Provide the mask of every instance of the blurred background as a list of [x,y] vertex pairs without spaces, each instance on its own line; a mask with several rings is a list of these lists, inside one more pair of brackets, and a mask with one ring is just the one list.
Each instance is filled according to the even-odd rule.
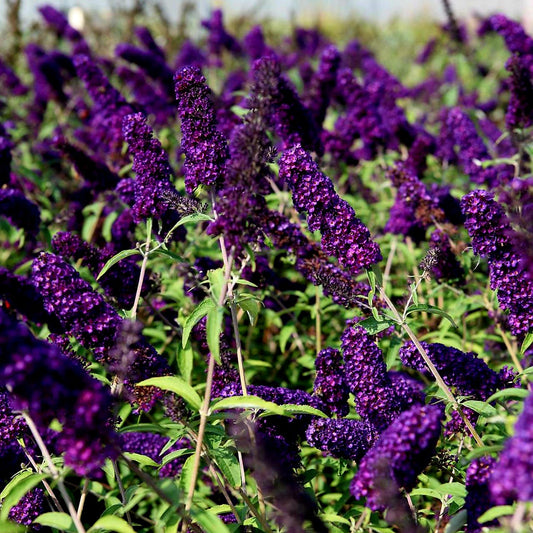
[[[424,18],[444,21],[445,15],[441,1],[437,0],[262,0],[195,0],[159,0],[158,3],[164,11],[170,22],[176,22],[183,11],[184,4],[193,4],[198,17],[204,17],[214,7],[222,7],[227,17],[251,14],[256,19],[281,19],[292,20],[300,24],[311,24],[320,19],[343,19],[357,17],[380,23],[388,22],[393,18],[408,19]],[[112,17],[115,12],[149,4],[148,0],[0,0],[0,20],[5,20],[10,5],[21,2],[20,14],[23,22],[27,24],[38,17],[36,9],[39,5],[46,3],[65,11],[76,6],[104,17]],[[463,0],[452,2],[455,13],[462,18],[472,17],[476,14],[481,16],[498,11],[520,20],[531,30],[533,29],[533,0]]]

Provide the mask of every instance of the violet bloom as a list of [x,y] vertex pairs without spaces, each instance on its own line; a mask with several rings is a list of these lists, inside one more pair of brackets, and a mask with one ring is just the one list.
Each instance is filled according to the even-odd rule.
[[309,425],[306,431],[306,438],[309,445],[317,448],[336,458],[342,458],[355,461],[359,461],[370,448],[377,436],[377,432],[371,424],[357,420],[345,419],[327,419],[316,417]]
[[8,185],[10,181],[10,176],[12,160],[12,150],[14,146],[9,134],[0,122],[0,186]]
[[460,203],[466,218],[465,226],[471,238],[474,253],[486,259],[489,265],[490,281],[491,288],[497,291],[499,304],[502,309],[508,312],[507,318],[511,332],[515,335],[524,335],[533,328],[533,279],[528,275],[527,266],[527,261],[523,261],[519,250],[515,250],[513,246],[513,238],[514,232],[502,207],[494,198],[492,194],[478,189],[466,195]]
[[134,29],[134,33],[139,41],[148,51],[164,60],[165,58],[165,52],[157,43],[152,34],[148,28],[144,26],[139,26]]
[[[65,332],[74,337],[86,348],[92,351],[98,361],[111,366],[117,363],[112,356],[112,350],[115,346],[118,332],[125,322],[111,306],[105,302],[101,294],[95,292],[89,284],[81,278],[74,268],[55,255],[43,253],[33,261],[32,282],[41,294],[45,303],[45,309],[57,317]],[[133,355],[129,367],[123,371],[122,376],[127,391],[133,396],[132,401],[136,401],[142,409],[148,409],[159,396],[151,388],[135,387],[136,383],[147,378],[166,374],[170,372],[166,362],[144,338],[140,337],[139,341],[132,347]]]
[[[165,445],[169,442],[169,438],[158,434],[146,432],[124,432],[119,437],[121,447],[124,452],[136,453],[147,456],[155,462],[160,463],[163,458],[162,451]],[[162,478],[172,478],[179,475],[186,459],[186,455],[182,455],[165,464],[160,468],[159,475]],[[190,446],[190,442],[186,439],[180,439],[164,452],[166,455]]]
[[73,47],[72,52],[74,55],[79,54],[90,54],[90,50],[86,42],[81,33],[70,25],[65,15],[50,5],[45,5],[40,7],[39,6],[39,11],[48,25],[54,29],[59,36],[63,37],[72,43]]
[[188,38],[182,43],[175,60],[175,70],[180,70],[185,67],[190,66],[194,66],[201,69],[207,62],[206,57],[202,49],[193,44]]
[[4,217],[13,225],[24,230],[28,238],[31,240],[35,239],[39,230],[41,220],[39,207],[25,197],[23,193],[17,190],[6,188],[0,189],[0,216]]
[[28,87],[24,85],[12,69],[0,58],[0,90],[4,97],[17,96],[25,95],[28,91]]
[[267,111],[264,117],[281,141],[281,148],[286,149],[299,142],[306,150],[313,151],[320,155],[323,151],[319,128],[315,122],[311,113],[302,103],[295,89],[287,78],[282,75],[280,62],[273,57],[263,57],[253,63],[252,68],[255,92],[258,98],[262,100],[262,107]]
[[319,64],[316,73],[312,76],[304,102],[306,106],[310,111],[318,127],[322,126],[329,104],[331,94],[336,83],[337,73],[340,63],[340,54],[336,46],[330,45],[322,52]]
[[211,18],[201,22],[202,26],[206,28],[209,32],[207,44],[210,55],[211,55],[216,66],[221,66],[221,56],[224,49],[236,56],[240,56],[242,53],[242,48],[237,39],[227,32],[224,26],[222,9],[214,9],[211,14]]
[[495,466],[489,481],[491,495],[497,504],[501,505],[513,500],[524,501],[533,501],[533,396],[530,392],[524,403],[523,411],[516,422],[513,436],[507,441],[498,461]]
[[58,419],[63,426],[57,444],[60,450],[65,452],[65,463],[73,468],[80,475],[94,474],[106,458],[114,455],[114,435],[108,422],[110,416],[111,400],[110,394],[99,382],[88,375],[78,362],[65,356],[54,346],[33,337],[29,330],[0,311],[0,331],[2,351],[0,374],[0,383],[9,388],[14,409],[26,410],[40,428],[46,428],[54,419]]
[[479,35],[483,35],[491,31],[498,33],[504,40],[507,47],[512,54],[516,53],[520,55],[533,55],[533,40],[519,23],[508,18],[502,14],[494,14],[483,21],[478,30]]
[[367,454],[363,457],[358,470],[351,484],[351,493],[357,498],[366,497],[366,505],[373,510],[385,510],[388,504],[388,498],[383,498],[380,484],[393,483],[409,492],[416,485],[417,477],[426,467],[434,453],[441,431],[441,423],[443,416],[443,411],[437,406],[425,405],[421,406],[417,405],[399,415],[397,419],[381,434],[377,441]]
[[533,88],[532,77],[533,73],[528,66],[531,66],[518,55],[514,55],[506,62],[506,69],[511,73],[510,82],[510,98],[505,118],[507,128],[511,131],[521,128],[527,128],[533,125]]
[[[33,522],[40,514],[44,513],[46,508],[45,506],[44,491],[40,488],[34,488],[23,496],[16,505],[11,508],[8,515],[9,520],[22,525],[31,526]],[[36,531],[41,526],[36,526],[30,530]]]
[[450,242],[450,237],[440,229],[437,229],[432,232],[429,242],[429,250],[433,250],[435,254],[435,262],[431,267],[430,273],[438,283],[445,282],[460,285],[465,284],[465,272],[463,267],[460,263],[456,254],[452,249]]
[[345,381],[349,389],[355,396],[356,410],[363,420],[371,422],[380,431],[386,428],[398,415],[404,408],[402,400],[396,393],[393,387],[380,349],[371,339],[365,329],[359,326],[354,328],[350,326],[341,335],[341,343],[344,360]]
[[181,128],[182,138],[181,147],[185,157],[184,169],[186,190],[190,194],[201,184],[208,186],[214,186],[223,176],[224,165],[228,155],[226,141],[216,128],[216,115],[213,103],[213,95],[198,67],[185,67],[176,73],[174,78],[178,110],[181,121]]
[[250,29],[250,31],[243,37],[244,49],[247,55],[254,61],[266,56],[276,56],[275,51],[266,44],[261,26],[257,25]]
[[455,143],[459,148],[458,155],[459,161],[464,171],[475,184],[485,184],[489,187],[493,187],[508,182],[513,176],[513,168],[509,165],[502,165],[490,166],[486,168],[476,164],[476,160],[480,162],[492,159],[491,158],[483,141],[477,132],[474,124],[467,114],[457,108],[453,108],[447,112],[446,122],[446,126],[452,135]]
[[495,524],[495,521],[489,522],[482,525],[478,523],[477,519],[494,505],[489,488],[489,483],[496,461],[493,457],[487,456],[474,459],[467,469],[466,476],[466,485],[467,493],[465,501],[465,507],[467,511],[467,533],[477,533],[481,531],[484,526],[489,526]]
[[281,179],[287,182],[292,192],[294,205],[299,212],[307,212],[308,226],[311,231],[321,230],[322,246],[326,252],[338,258],[340,264],[355,276],[363,268],[367,268],[383,259],[378,244],[372,241],[369,230],[356,216],[352,207],[338,196],[330,179],[322,173],[311,157],[299,144],[290,149],[281,156],[279,175]]
[[348,401],[349,392],[345,381],[343,360],[339,351],[332,348],[325,348],[319,352],[315,361],[316,375],[314,385],[314,394],[320,398],[326,403],[331,411],[341,417],[346,416],[349,410]]

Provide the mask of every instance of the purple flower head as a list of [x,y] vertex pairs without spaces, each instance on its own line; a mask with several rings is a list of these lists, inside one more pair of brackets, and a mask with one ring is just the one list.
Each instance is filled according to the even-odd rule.
[[465,506],[467,511],[467,533],[479,533],[485,525],[489,526],[496,523],[495,521],[482,525],[478,523],[477,519],[494,505],[491,496],[489,488],[489,482],[496,460],[489,456],[485,456],[474,459],[467,469],[466,476],[466,484],[467,494],[465,502]]
[[490,491],[497,505],[507,504],[509,500],[528,501],[533,500],[533,396],[530,392],[524,403],[523,411],[516,422],[513,436],[507,441],[498,461],[495,466],[489,481]]
[[[120,442],[123,452],[135,453],[147,456],[156,462],[160,463],[163,458],[161,453],[164,447],[169,441],[168,437],[154,433],[144,432],[125,432],[120,435]],[[181,471],[184,462],[187,456],[183,455],[174,459],[163,466],[159,472],[159,476],[163,478],[170,477],[176,477]],[[188,447],[191,443],[186,439],[180,439],[168,449],[164,452],[167,454]]]
[[429,250],[433,250],[435,255],[435,261],[430,270],[431,275],[439,282],[445,282],[457,284],[464,284],[465,280],[465,273],[464,269],[458,260],[457,256],[452,249],[450,242],[450,237],[440,229],[437,229],[432,232],[429,242]]
[[139,41],[148,51],[164,60],[165,58],[165,52],[157,43],[152,34],[148,28],[144,26],[139,26],[134,29],[134,33]]
[[522,55],[533,55],[533,39],[528,35],[520,24],[508,18],[502,14],[494,14],[483,21],[478,30],[479,35],[483,35],[491,31],[497,32],[504,40],[507,47],[511,53]]
[[385,482],[389,480],[407,491],[411,490],[416,483],[417,477],[426,467],[434,453],[441,431],[441,423],[443,416],[443,412],[439,407],[427,405],[421,406],[417,405],[399,415],[397,419],[382,433],[374,445],[361,461],[358,471],[351,484],[351,493],[357,498],[366,497],[366,505],[373,510],[384,510],[388,504],[387,500],[382,497],[380,486],[380,477]]
[[533,85],[532,81],[533,71],[529,68],[532,61],[527,62],[517,55],[512,55],[506,63],[506,69],[511,73],[510,82],[510,98],[508,107],[505,118],[507,128],[511,131],[518,128],[527,128],[533,125]]
[[519,249],[515,250],[513,246],[514,237],[516,233],[512,228],[503,208],[494,198],[492,194],[480,190],[476,190],[464,196],[461,202],[461,206],[466,217],[465,226],[471,238],[473,252],[488,260],[491,288],[497,292],[500,307],[508,312],[507,318],[511,332],[516,335],[522,335],[533,329],[533,301],[531,297],[533,293],[533,280],[528,274],[527,261],[523,261],[523,257]]
[[370,448],[377,435],[375,428],[370,424],[362,421],[347,419],[336,419],[314,418],[306,430],[306,437],[309,444],[336,458],[343,458],[356,461],[360,460]]
[[436,48],[437,42],[437,38],[432,38],[426,43],[422,49],[418,54],[415,60],[416,64],[426,64],[433,54]]
[[[32,282],[43,298],[46,310],[57,317],[65,332],[74,337],[86,348],[93,352],[97,360],[108,365],[116,364],[112,356],[116,341],[117,334],[124,322],[116,312],[87,282],[82,279],[74,268],[55,255],[43,253],[34,260],[33,267]],[[134,387],[138,381],[151,377],[168,374],[169,370],[166,362],[142,336],[132,348],[134,354],[124,380],[126,388],[134,397],[142,410],[148,408],[158,396],[148,387]]]
[[[15,506],[13,506],[9,512],[8,519],[22,525],[28,526],[32,525],[33,521],[41,514],[45,512],[44,490],[40,488],[35,488],[24,495]],[[40,530],[40,526],[36,525],[31,529],[34,531]]]
[[105,458],[113,456],[114,435],[108,422],[110,416],[111,398],[109,393],[99,382],[88,375],[79,363],[63,355],[56,346],[34,338],[27,328],[16,322],[3,312],[0,312],[0,331],[2,351],[0,371],[0,385],[9,387],[14,409],[27,410],[39,427],[46,428],[56,417],[64,426],[58,440],[58,446],[65,454],[65,463],[73,467],[79,475],[93,474],[102,464]]
[[163,149],[158,139],[154,137],[153,132],[142,113],[125,116],[123,128],[124,139],[128,142],[128,151],[133,157],[134,162],[132,168],[136,175],[134,186],[134,202],[132,208],[133,220],[138,223],[147,218],[160,219],[168,208],[164,195],[173,193],[178,194],[171,182],[173,172],[170,166],[167,155]]
[[349,391],[345,382],[343,360],[339,351],[332,348],[324,348],[317,356],[315,361],[316,375],[314,385],[314,394],[323,400],[328,406],[331,411],[341,417],[346,416],[349,410],[348,401]]
[[207,60],[202,49],[196,46],[188,39],[183,42],[175,60],[175,70],[180,70],[185,67],[190,66],[194,66],[198,68],[202,68],[206,64]]
[[467,114],[457,108],[453,108],[447,112],[446,119],[446,129],[450,132],[454,139],[454,143],[459,149],[458,154],[459,162],[465,172],[475,184],[485,184],[489,187],[493,187],[508,182],[513,176],[513,168],[509,165],[502,165],[490,166],[485,168],[475,163],[491,159],[486,146],[478,133],[474,124]]
[[0,191],[0,216],[4,217],[13,225],[24,230],[28,238],[32,241],[38,235],[41,220],[39,208],[32,202],[27,199],[22,192],[14,189],[2,188]]
[[81,33],[70,25],[65,15],[50,5],[45,5],[38,8],[48,26],[54,29],[58,36],[63,37],[73,44],[72,54],[90,54],[90,50],[86,42]]
[[237,39],[227,32],[224,26],[222,10],[216,9],[212,11],[210,19],[202,21],[202,25],[209,31],[208,42],[207,42],[209,53],[213,56],[213,60],[216,66],[221,66],[220,58],[224,49],[236,56],[240,56],[242,53],[242,48]]
[[28,93],[28,87],[24,85],[12,69],[0,57],[0,91],[4,97],[11,96],[20,96]]
[[344,360],[345,381],[349,389],[355,396],[356,409],[363,420],[367,420],[374,424],[378,430],[383,430],[392,422],[402,410],[403,406],[400,398],[396,393],[393,387],[380,349],[371,339],[365,329],[359,326],[354,328],[350,326],[341,335],[341,343]]
[[256,25],[245,35],[243,41],[246,54],[254,61],[266,56],[276,56],[275,52],[266,43],[261,26]]
[[323,151],[319,129],[310,112],[302,103],[295,89],[286,77],[281,74],[281,65],[276,58],[270,56],[261,58],[253,63],[252,68],[254,83],[254,90],[261,103],[263,115],[268,124],[274,131],[281,141],[281,148],[286,149],[298,143],[302,145],[306,150],[313,151],[320,155]]
[[354,211],[349,204],[338,196],[330,179],[322,173],[311,157],[299,144],[282,154],[280,161],[279,177],[287,182],[292,192],[294,205],[299,212],[306,211],[309,229],[313,231],[320,230],[322,235],[322,246],[326,252],[338,258],[341,265],[355,276],[362,268],[368,268],[382,259],[378,244],[371,240],[369,231],[366,227],[355,215]]
[[185,67],[177,72],[174,78],[178,110],[181,121],[182,142],[181,147],[185,157],[184,169],[186,189],[190,195],[200,184],[207,186],[214,186],[223,176],[225,162],[228,156],[226,141],[216,128],[216,116],[213,101],[213,96],[199,67]]

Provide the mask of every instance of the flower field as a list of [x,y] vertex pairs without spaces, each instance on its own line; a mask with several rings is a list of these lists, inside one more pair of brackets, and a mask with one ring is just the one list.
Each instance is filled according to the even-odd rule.
[[233,28],[217,9],[192,32],[198,39],[160,34],[139,16],[111,47],[98,32],[79,32],[54,7],[43,6],[34,33],[21,34],[0,60],[0,533],[65,531],[73,533],[282,532],[519,533],[533,530],[533,394],[533,40],[518,23],[496,13],[467,28],[448,11],[448,25],[429,27],[405,49],[395,34],[365,32],[357,39],[294,25],[276,33],[249,21]]

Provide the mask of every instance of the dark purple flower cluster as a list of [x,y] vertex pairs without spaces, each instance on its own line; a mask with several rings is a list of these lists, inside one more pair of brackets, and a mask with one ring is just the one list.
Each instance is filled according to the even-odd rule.
[[265,110],[263,115],[269,125],[274,131],[281,141],[281,148],[286,149],[299,143],[307,150],[321,154],[323,150],[319,132],[319,128],[315,122],[311,113],[302,103],[296,90],[289,81],[281,72],[281,65],[277,59],[271,56],[261,58],[253,63],[252,70],[257,98],[262,100],[261,107]]
[[[44,491],[40,488],[34,488],[23,496],[16,505],[12,507],[7,517],[12,521],[25,526],[30,526],[37,517],[45,511]],[[40,525],[35,524],[35,526],[31,528],[31,531],[40,531]]]
[[[155,462],[159,463],[163,460],[162,451],[169,441],[168,437],[154,433],[144,432],[124,432],[119,437],[121,447],[124,452],[136,453],[147,456]],[[183,455],[168,462],[162,466],[159,472],[159,476],[163,478],[172,477],[179,475],[187,456]],[[166,455],[187,447],[191,444],[187,439],[180,439],[171,446],[165,452]]]
[[467,495],[465,501],[465,505],[467,512],[467,533],[477,533],[481,531],[483,526],[488,526],[493,525],[495,521],[481,525],[477,519],[494,505],[491,496],[489,488],[489,481],[496,461],[493,457],[487,456],[483,456],[473,460],[469,466],[466,473],[466,483]]
[[384,361],[382,352],[372,340],[366,330],[360,326],[354,327],[348,326],[341,336],[341,344],[344,360],[345,381],[350,391],[354,394],[356,410],[363,420],[371,422],[380,431],[386,428],[398,415],[405,408],[404,399],[398,396],[393,386]]
[[325,348],[319,352],[315,361],[316,375],[314,385],[313,393],[324,401],[330,411],[340,417],[346,416],[349,410],[348,401],[349,392],[345,381],[343,360],[339,351],[332,348]]
[[399,415],[392,423],[380,436],[375,444],[363,458],[351,485],[351,492],[357,498],[366,497],[366,505],[373,510],[384,510],[388,505],[388,501],[383,499],[382,495],[384,491],[380,490],[380,483],[393,483],[407,491],[411,490],[415,484],[418,476],[426,467],[435,451],[436,444],[441,433],[441,423],[443,416],[443,412],[439,407],[427,405],[421,406],[417,405]]
[[524,403],[524,408],[515,425],[513,437],[507,441],[498,461],[495,465],[489,481],[491,495],[497,504],[505,504],[510,500],[529,501],[533,500],[533,396],[530,392]]
[[481,162],[491,159],[486,146],[478,133],[474,124],[467,114],[458,108],[452,108],[446,112],[446,126],[441,132],[439,140],[442,139],[445,144],[450,142],[449,139],[444,141],[443,137],[451,134],[451,138],[453,142],[459,149],[457,155],[460,164],[465,172],[475,184],[484,184],[491,188],[507,182],[512,179],[514,170],[512,166],[508,165],[494,165],[483,168]]
[[314,418],[309,425],[306,431],[306,438],[309,444],[334,457],[358,461],[363,457],[370,448],[377,436],[374,428],[371,424],[357,420],[347,419],[336,419]]
[[[111,365],[117,363],[111,358],[112,349],[115,345],[117,333],[124,321],[110,305],[106,303],[101,295],[93,290],[89,284],[82,279],[74,268],[55,255],[43,253],[34,260],[33,267],[32,282],[43,297],[46,310],[57,317],[65,332],[74,337],[86,348],[92,351],[98,361]],[[135,384],[140,380],[170,373],[166,362],[143,337],[132,348],[134,354],[126,376],[124,378],[124,384],[133,395],[141,409],[148,409],[159,396],[147,387],[136,388]]]
[[505,119],[508,130],[512,131],[519,128],[527,128],[533,125],[533,84],[532,80],[533,72],[529,67],[533,66],[532,55],[529,62],[524,61],[524,59],[517,55],[512,55],[506,63],[506,68],[511,74],[509,85],[510,93],[510,98]]
[[184,170],[186,189],[190,195],[199,185],[213,186],[223,178],[225,162],[228,156],[226,141],[216,128],[216,117],[212,92],[206,84],[206,80],[198,67],[190,66],[177,71],[174,77],[176,96],[181,124],[181,131],[182,137],[181,148],[185,156]]
[[466,217],[465,226],[471,238],[474,253],[488,260],[491,288],[497,291],[499,304],[502,309],[508,312],[507,318],[511,332],[516,335],[524,335],[533,328],[533,280],[527,275],[527,262],[523,261],[519,250],[513,249],[513,232],[502,206],[495,200],[493,195],[484,191],[476,190],[466,195],[461,202],[462,209]]
[[105,458],[113,456],[115,438],[109,423],[111,402],[110,395],[98,381],[89,376],[77,362],[64,356],[56,347],[33,337],[27,328],[0,311],[1,360],[0,377],[0,384],[9,388],[14,409],[27,411],[40,428],[46,429],[53,419],[58,419],[64,427],[57,441],[58,448],[65,453],[65,463],[73,468],[80,475],[94,474],[102,464]]
[[437,229],[433,231],[429,240],[429,250],[433,250],[435,254],[435,262],[431,267],[430,274],[439,282],[446,282],[456,284],[464,284],[465,280],[465,272],[452,248],[450,237],[443,230]]
[[507,47],[511,53],[525,56],[529,55],[533,55],[533,39],[526,33],[524,29],[519,23],[508,18],[502,14],[494,14],[483,21],[478,30],[479,35],[483,35],[491,31],[497,32],[504,40]]
[[202,21],[202,25],[209,31],[207,46],[215,66],[221,66],[221,57],[223,50],[226,50],[232,54],[238,56],[242,54],[242,48],[237,39],[227,32],[224,26],[222,10],[216,9],[212,11],[210,19]]
[[0,91],[3,96],[13,95],[14,96],[19,96],[27,94],[28,88],[23,84],[19,78],[11,68],[4,60],[0,58]]
[[32,240],[36,237],[39,230],[41,219],[39,207],[25,197],[23,193],[17,190],[3,187],[0,191],[0,216],[4,217],[13,225],[24,230],[28,239]]
[[382,259],[378,244],[371,240],[369,229],[356,217],[352,207],[338,196],[330,179],[321,172],[311,157],[299,144],[284,153],[280,160],[279,177],[287,182],[292,192],[294,205],[299,212],[307,212],[308,227],[313,231],[320,230],[322,245],[325,251],[329,254],[337,257],[341,265],[347,269],[353,275],[357,275],[362,268],[368,268]]
[[63,37],[73,44],[72,51],[73,55],[80,54],[85,54],[90,55],[90,51],[89,47],[81,33],[70,25],[66,16],[52,6],[48,4],[43,6],[39,7],[39,11],[47,24],[54,29],[58,36]]
[[276,56],[275,51],[266,44],[263,32],[261,26],[257,25],[252,27],[248,33],[244,36],[243,41],[245,52],[252,60],[256,60],[266,56]]

